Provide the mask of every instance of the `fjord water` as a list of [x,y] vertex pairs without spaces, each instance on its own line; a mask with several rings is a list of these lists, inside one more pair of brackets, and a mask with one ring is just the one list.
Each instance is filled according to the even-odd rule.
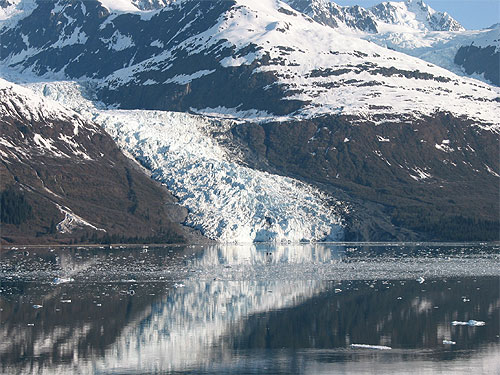
[[0,261],[0,372],[5,373],[131,374],[140,373],[191,374],[496,374],[500,372],[500,253],[497,245],[387,245],[351,244],[265,245],[243,246],[103,248],[48,248],[3,250]]

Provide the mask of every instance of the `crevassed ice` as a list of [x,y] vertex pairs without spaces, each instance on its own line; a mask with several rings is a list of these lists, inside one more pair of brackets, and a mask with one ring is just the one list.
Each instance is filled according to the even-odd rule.
[[224,242],[242,243],[263,241],[286,242],[337,240],[342,238],[343,232],[341,220],[337,207],[316,189],[290,178],[274,175],[242,166],[231,160],[221,146],[206,133],[210,122],[202,117],[180,113],[151,111],[100,111],[97,120],[118,142],[126,150],[131,153],[151,170],[154,178],[166,184],[189,211],[187,224],[199,229],[210,238]]

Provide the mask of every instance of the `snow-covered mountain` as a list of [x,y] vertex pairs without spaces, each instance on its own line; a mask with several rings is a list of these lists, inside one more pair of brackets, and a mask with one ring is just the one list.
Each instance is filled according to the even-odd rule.
[[487,124],[497,124],[496,105],[497,90],[475,81],[468,81],[437,67],[323,26],[292,10],[285,3],[266,0],[257,3],[244,0],[232,1],[189,1],[175,2],[155,12],[110,13],[100,2],[42,2],[29,16],[1,30],[3,64],[20,71],[49,77],[97,79],[100,99],[122,108],[135,108],[192,111],[199,113],[265,118],[280,115],[291,117],[308,117],[333,113],[358,116],[374,120],[396,116],[418,117],[443,110]]
[[[329,212],[312,185],[328,194],[331,201],[350,201],[355,209],[356,238],[405,238],[412,231],[424,231],[413,218],[437,207],[453,216],[446,225],[462,220],[461,214],[490,222],[496,218],[498,162],[499,105],[500,89],[474,79],[461,77],[447,69],[363,39],[378,38],[386,27],[434,37],[456,35],[466,39],[466,31],[431,31],[460,29],[448,15],[436,13],[420,2],[390,3],[369,9],[343,8],[343,24],[336,27],[297,10],[299,2],[266,0],[200,1],[185,0],[146,5],[127,1],[44,1],[3,21],[0,29],[2,74],[37,88],[29,82],[77,79],[79,85],[92,90],[96,100],[103,102],[100,110],[77,94],[71,108],[88,114],[108,130],[119,144],[150,168],[190,208],[190,223],[214,238],[235,241],[264,238],[289,240],[337,237],[340,211]],[[59,100],[68,100],[70,83],[47,83],[40,84],[57,89]],[[478,178],[482,181],[473,204],[466,200],[462,189],[475,187]],[[294,180],[278,179],[284,188],[271,193],[278,174],[298,178],[307,184],[301,185]],[[358,20],[372,20],[374,29],[359,26]],[[285,208],[297,196],[305,197],[292,209]],[[334,9],[335,5],[316,1],[306,3]],[[289,226],[291,217],[300,217],[296,225]],[[192,115],[171,114],[164,111],[188,112]],[[400,209],[413,205],[410,215]],[[258,197],[274,197],[261,202]],[[163,134],[176,134],[166,140]]]
[[449,70],[460,75],[471,76],[499,86],[500,56],[500,29],[494,25],[486,30],[468,31],[448,14],[436,11],[420,0],[407,0],[403,2],[385,2],[366,9],[358,6],[350,7],[342,7],[327,0],[286,0],[292,7],[307,14],[318,22],[348,33],[353,32],[358,36],[382,46],[414,56]]

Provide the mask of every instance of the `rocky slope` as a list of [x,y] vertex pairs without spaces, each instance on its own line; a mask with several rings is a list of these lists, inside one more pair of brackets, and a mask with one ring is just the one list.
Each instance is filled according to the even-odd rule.
[[0,79],[0,175],[0,190],[2,194],[2,243],[22,243],[110,241],[132,242],[140,241],[182,242],[191,236],[179,223],[183,221],[186,214],[185,210],[175,204],[175,200],[165,189],[151,180],[137,165],[122,154],[109,135],[99,127],[73,112],[50,100],[37,97],[33,92]]

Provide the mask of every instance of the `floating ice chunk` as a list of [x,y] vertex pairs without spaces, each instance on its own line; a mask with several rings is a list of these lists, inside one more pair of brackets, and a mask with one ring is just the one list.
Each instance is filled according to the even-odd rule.
[[351,344],[350,346],[353,348],[371,349],[380,350],[391,350],[392,348],[388,346],[377,345],[361,344]]
[[423,277],[419,277],[416,281],[420,282],[419,283],[419,284],[423,284],[425,281],[425,279]]
[[485,322],[483,321],[470,320],[466,322],[460,321],[453,321],[451,324],[454,326],[485,326]]
[[73,301],[70,299],[64,299],[66,300],[62,300],[59,302],[64,303],[70,303]]
[[456,343],[456,342],[449,340],[443,340],[443,341],[442,343],[446,345],[455,345]]
[[42,305],[34,304],[32,307],[35,309],[39,309],[43,307]]
[[61,278],[57,277],[53,279],[53,284],[56,285],[64,283],[72,282],[75,280],[71,278]]
[[176,288],[181,288],[185,286],[184,284],[180,283],[175,283],[174,286]]

